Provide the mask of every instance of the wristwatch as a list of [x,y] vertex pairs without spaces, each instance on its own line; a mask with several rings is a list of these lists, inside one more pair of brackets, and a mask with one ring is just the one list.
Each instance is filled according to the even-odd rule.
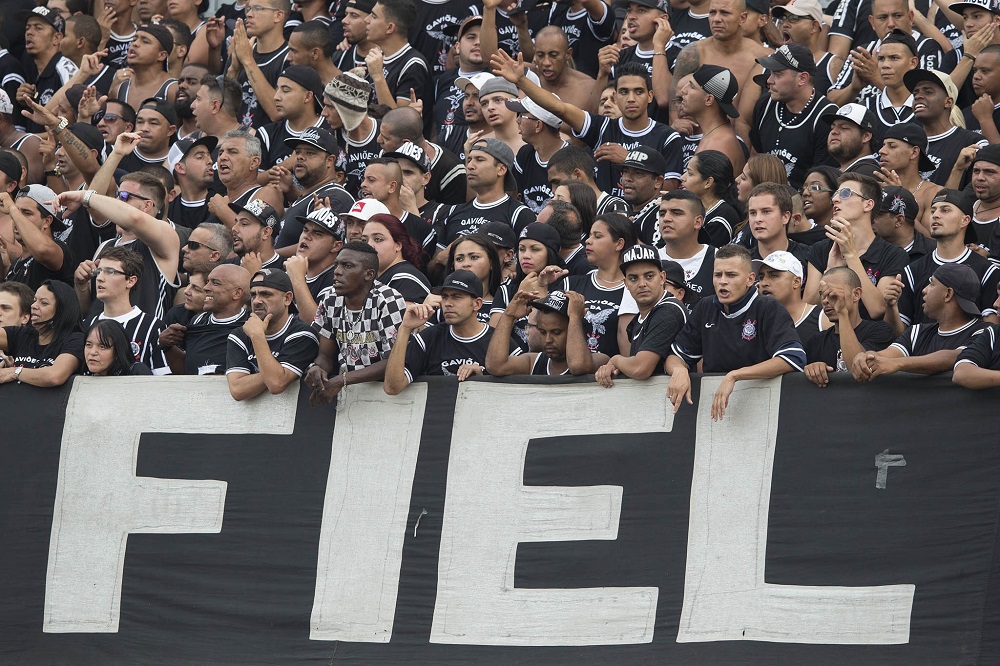
[[54,169],[44,171],[44,175],[47,177],[60,177],[62,174],[60,169],[57,165]]
[[92,197],[96,192],[95,190],[91,189],[85,192],[82,199],[82,206],[85,208],[89,208],[90,202]]
[[53,132],[57,133],[63,130],[68,126],[69,122],[66,117],[58,116],[59,120],[58,124],[54,127],[52,129]]
[[19,385],[21,383],[20,376],[21,373],[23,369],[23,366],[17,366],[14,370],[13,374],[16,381]]

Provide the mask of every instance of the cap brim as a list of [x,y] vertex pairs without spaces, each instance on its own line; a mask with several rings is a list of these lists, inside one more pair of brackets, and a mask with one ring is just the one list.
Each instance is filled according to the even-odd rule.
[[329,154],[330,154],[330,150],[316,142],[298,137],[289,137],[284,140],[284,144],[288,147],[293,149],[300,144],[307,144]]
[[904,74],[904,84],[908,91],[912,92],[913,88],[921,82],[930,82],[940,87],[948,93],[947,87],[941,79],[925,70],[910,70]]
[[451,285],[441,285],[432,289],[431,292],[436,295],[441,295],[446,290],[457,291],[468,294],[476,298],[482,298],[482,294],[478,294],[471,289],[467,289]]
[[765,56],[754,60],[768,71],[780,71],[788,69],[795,69],[788,64],[772,56]]
[[716,98],[716,100],[720,108],[725,112],[728,117],[735,119],[740,117],[740,113],[733,104],[721,101]]
[[936,170],[937,166],[928,158],[923,149],[921,149],[919,154],[918,165],[918,169],[921,171],[931,171]]
[[323,231],[331,235],[335,235],[332,230],[325,226],[305,216],[295,216],[294,219],[300,224],[304,227],[307,222],[311,222]]

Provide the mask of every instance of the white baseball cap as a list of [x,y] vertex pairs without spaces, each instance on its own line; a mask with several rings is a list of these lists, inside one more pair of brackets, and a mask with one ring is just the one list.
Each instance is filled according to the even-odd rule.
[[823,8],[818,0],[790,0],[786,5],[773,7],[771,10],[772,17],[779,20],[789,13],[798,16],[808,17],[823,24]]
[[518,113],[522,113],[530,115],[541,121],[545,124],[555,129],[559,129],[563,122],[556,116],[543,108],[529,97],[505,101],[505,105],[508,109]]
[[455,85],[458,89],[464,92],[468,85],[473,85],[477,91],[480,90],[485,82],[493,78],[493,75],[487,72],[478,72],[466,77],[461,76],[456,78]]
[[384,204],[373,198],[366,198],[357,201],[351,209],[347,213],[343,213],[342,216],[349,216],[366,222],[373,216],[379,214],[391,214],[389,210]]
[[802,262],[792,254],[786,251],[777,251],[770,254],[762,260],[755,260],[753,263],[753,269],[758,272],[761,266],[766,265],[777,270],[782,271],[790,272],[796,277],[803,279],[803,275]]
[[7,114],[13,114],[14,112],[13,106],[11,101],[8,95],[4,90],[0,89],[0,113]]

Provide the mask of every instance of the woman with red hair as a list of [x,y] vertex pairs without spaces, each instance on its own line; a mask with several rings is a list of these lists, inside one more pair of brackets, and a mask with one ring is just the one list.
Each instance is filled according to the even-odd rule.
[[418,243],[410,236],[401,222],[394,216],[387,214],[377,214],[372,216],[364,226],[361,241],[367,243],[376,250],[379,260],[379,270],[378,281],[397,290],[407,303],[422,303],[426,296],[430,294],[430,284],[427,278],[419,269],[422,251]]

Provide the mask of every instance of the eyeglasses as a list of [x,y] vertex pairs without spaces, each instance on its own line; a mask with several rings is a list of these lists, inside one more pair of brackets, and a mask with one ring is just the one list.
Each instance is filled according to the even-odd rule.
[[119,274],[123,276],[129,276],[126,272],[114,268],[108,267],[98,267],[91,270],[91,275],[96,278],[98,275],[103,274],[107,276],[113,276]]
[[143,201],[154,201],[150,198],[138,194],[132,193],[125,191],[118,191],[115,197],[127,204],[130,200],[130,199],[135,198],[139,199]]
[[260,5],[250,5],[245,8],[245,13],[257,13],[265,11],[279,11],[277,8]]
[[833,195],[834,197],[845,201],[849,199],[852,195],[856,195],[860,198],[864,199],[868,198],[862,194],[851,189],[847,187],[843,187],[836,191]]
[[788,23],[793,24],[808,18],[810,17],[796,15],[786,12],[785,16],[781,19],[780,23]]
[[122,118],[119,114],[111,113],[101,110],[93,115],[92,120],[95,124],[103,120],[107,123],[114,122]]
[[808,186],[805,186],[799,189],[799,194],[805,194],[807,191],[817,193],[815,192],[820,192],[831,193],[835,190],[824,188],[818,184],[813,184]]
[[219,250],[206,245],[206,244],[191,240],[189,240],[185,243],[185,247],[193,251],[199,250],[203,248],[210,250],[210,251],[219,252]]

